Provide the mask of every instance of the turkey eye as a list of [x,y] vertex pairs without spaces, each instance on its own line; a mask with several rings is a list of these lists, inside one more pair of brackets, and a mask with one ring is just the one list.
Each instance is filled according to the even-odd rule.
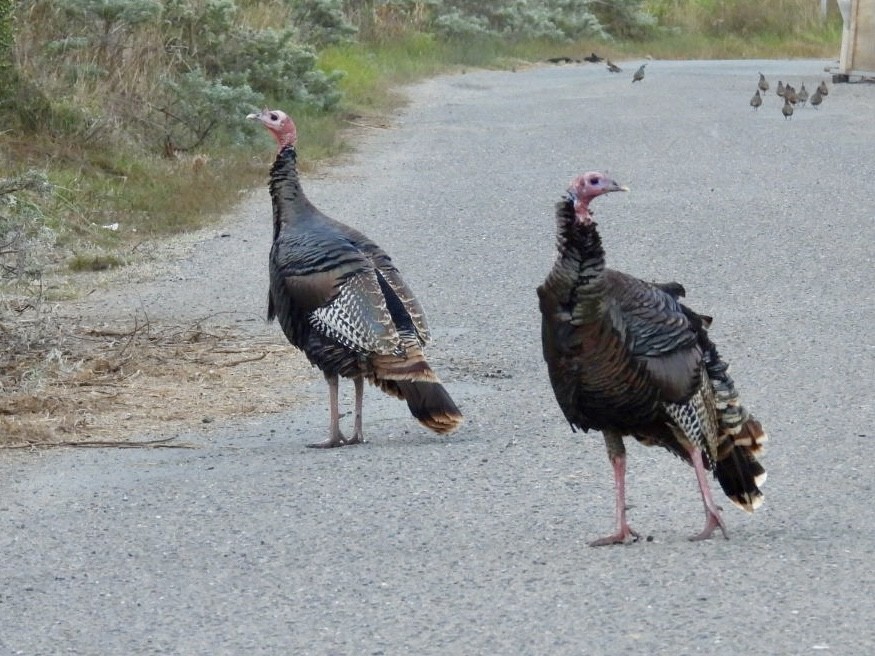
[[272,113],[269,115],[270,119],[270,120],[274,121],[278,120],[278,116],[276,113]]
[[594,178],[590,178],[589,182],[591,185],[595,185],[599,184],[600,180],[598,177],[592,177]]

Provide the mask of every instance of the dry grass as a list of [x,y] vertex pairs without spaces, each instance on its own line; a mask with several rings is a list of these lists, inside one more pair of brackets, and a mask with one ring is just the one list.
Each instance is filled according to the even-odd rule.
[[155,325],[134,317],[128,326],[86,325],[56,314],[57,308],[51,314],[0,322],[0,333],[11,346],[0,357],[0,448],[94,441],[125,442],[143,434],[158,435],[195,428],[231,418],[287,411],[297,401],[292,390],[303,390],[310,365],[279,336],[260,340],[225,327],[207,327],[199,321],[186,326]]
[[729,35],[744,37],[760,34],[780,35],[786,37],[817,29],[823,25],[819,10],[819,3],[814,0],[650,0],[650,9],[658,18],[661,25],[680,28],[685,33],[721,37]]

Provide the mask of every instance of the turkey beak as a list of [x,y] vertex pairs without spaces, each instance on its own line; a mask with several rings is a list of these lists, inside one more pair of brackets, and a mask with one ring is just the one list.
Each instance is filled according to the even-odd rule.
[[607,189],[610,191],[617,191],[628,192],[629,188],[625,185],[621,185],[615,181],[612,181],[611,186]]
[[263,118],[261,113],[251,113],[246,116],[247,120],[254,120],[259,121]]

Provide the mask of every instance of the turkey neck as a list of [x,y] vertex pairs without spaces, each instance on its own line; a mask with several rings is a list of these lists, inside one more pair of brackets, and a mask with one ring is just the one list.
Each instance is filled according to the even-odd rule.
[[574,306],[574,319],[586,321],[600,317],[603,312],[603,307],[605,255],[597,228],[597,224],[593,221],[583,223],[576,218],[573,204],[569,199],[557,204],[557,239],[558,257],[549,277],[550,283],[564,302]]
[[304,216],[311,216],[315,209],[305,195],[300,184],[296,167],[297,156],[295,147],[287,144],[278,153],[270,172],[270,179],[269,188],[273,203],[274,235],[274,241],[284,226],[290,226],[296,223]]

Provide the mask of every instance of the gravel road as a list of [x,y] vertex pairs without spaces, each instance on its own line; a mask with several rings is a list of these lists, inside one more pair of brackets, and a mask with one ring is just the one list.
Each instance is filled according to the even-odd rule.
[[[773,92],[756,114],[748,106],[759,72],[797,84],[825,78],[823,61],[650,62],[645,82],[631,86],[632,61],[618,77],[597,66],[546,67],[517,72],[477,72],[435,79],[410,89],[411,104],[388,130],[368,130],[357,157],[323,177],[304,180],[309,195],[323,210],[362,229],[390,252],[429,313],[435,337],[429,358],[468,417],[462,430],[438,439],[407,416],[405,405],[368,389],[365,404],[366,445],[325,452],[303,448],[325,434],[326,394],[317,372],[290,412],[181,435],[196,449],[0,452],[0,654],[458,655],[531,654],[875,654],[875,521],[873,296],[875,85],[834,85],[820,110],[800,109],[786,122]],[[572,434],[554,402],[540,354],[536,289],[554,259],[553,206],[574,174],[604,168],[633,189],[594,203],[611,265],[650,279],[682,281],[695,308],[716,317],[713,336],[732,365],[742,396],[770,432],[766,504],[752,517],[724,504],[731,538],[691,544],[684,538],[701,528],[702,511],[692,470],[662,451],[630,445],[629,497],[631,525],[654,540],[624,547],[591,549],[585,543],[613,526],[612,478],[600,435]],[[265,189],[245,201],[223,237],[204,238],[161,279],[132,285],[135,292],[101,297],[107,310],[124,311],[131,298],[157,316],[196,316],[222,308],[240,313],[254,332],[277,330],[253,319],[264,312],[270,209]]]

